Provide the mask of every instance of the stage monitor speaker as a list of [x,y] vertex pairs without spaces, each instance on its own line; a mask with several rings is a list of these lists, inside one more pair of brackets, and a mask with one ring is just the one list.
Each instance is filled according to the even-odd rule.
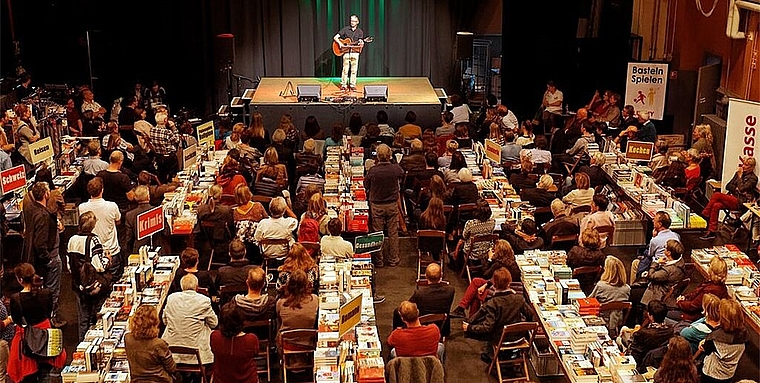
[[388,98],[388,85],[368,85],[364,87],[364,95],[365,101],[372,102],[387,102]]
[[472,58],[474,34],[471,32],[457,32],[456,39],[456,51],[458,60],[464,60]]
[[234,63],[235,59],[234,35],[230,34],[220,34],[215,37],[214,42],[214,54],[218,61],[225,63]]
[[299,102],[318,102],[321,97],[321,85],[312,85],[298,84],[297,87],[297,97]]

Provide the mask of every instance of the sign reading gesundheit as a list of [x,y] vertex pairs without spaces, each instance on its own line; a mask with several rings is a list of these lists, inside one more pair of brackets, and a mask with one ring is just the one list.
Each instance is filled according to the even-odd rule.
[[198,146],[203,146],[201,145],[206,144],[209,149],[214,147],[215,139],[214,132],[214,128],[213,121],[210,121],[197,127],[197,132]]
[[10,193],[26,186],[26,175],[24,165],[20,165],[0,172],[0,195],[4,195]]
[[29,145],[29,149],[31,154],[32,163],[36,165],[36,164],[54,156],[54,152],[52,144],[52,141],[50,137],[44,137],[46,138],[37,141]]
[[359,294],[340,307],[339,312],[339,336],[342,336],[356,326],[360,322],[361,316],[361,306],[363,294]]
[[[760,132],[760,103],[731,98],[729,100],[725,144],[723,160],[722,179],[723,190],[738,169],[740,163],[739,156],[746,156],[758,158],[758,151],[760,151],[760,137],[758,137]],[[760,175],[760,166],[756,166],[754,172]]]
[[374,233],[371,233],[365,236],[357,236],[355,240],[355,253],[359,254],[370,253],[378,251],[382,249],[384,238],[383,232],[378,232]]
[[654,143],[650,142],[634,141],[628,141],[626,148],[626,158],[630,160],[646,161],[650,161],[652,157],[654,149]]
[[164,229],[164,215],[162,205],[140,214],[137,216],[138,240],[145,238]]
[[654,120],[662,120],[664,114],[665,98],[668,80],[668,64],[662,63],[649,63],[629,62],[628,67],[626,81],[626,90],[623,105],[633,105],[636,111],[649,111],[651,114],[650,118]]

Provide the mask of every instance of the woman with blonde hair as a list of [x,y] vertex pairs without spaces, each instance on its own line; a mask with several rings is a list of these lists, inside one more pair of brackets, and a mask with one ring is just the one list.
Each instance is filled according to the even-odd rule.
[[260,152],[264,152],[271,142],[268,132],[264,126],[263,117],[260,113],[254,113],[251,118],[252,118],[251,123],[246,132],[248,139],[248,144],[253,147],[257,148]]
[[734,376],[739,362],[745,350],[745,345],[749,340],[744,321],[744,314],[740,303],[731,299],[723,299],[720,303],[720,326],[709,334],[700,344],[698,350],[705,354],[704,362],[701,370],[702,376],[701,383],[730,383]]
[[254,238],[255,232],[259,222],[269,217],[265,208],[260,202],[254,202],[251,200],[253,196],[247,185],[239,185],[235,190],[235,198],[238,205],[232,210],[233,220],[235,228],[235,237],[246,244],[248,258],[255,262],[260,260],[259,251],[256,240]]
[[316,291],[315,281],[318,281],[318,267],[314,260],[303,245],[299,243],[295,243],[291,246],[282,266],[278,268],[279,273],[276,285],[276,289],[279,296],[284,295],[284,287],[288,282],[293,272],[300,270],[307,274],[307,276],[312,285],[309,290]]
[[[600,304],[619,301],[627,301],[630,296],[631,289],[627,282],[627,276],[625,267],[621,260],[608,254],[604,262],[604,272],[589,296],[597,299]],[[601,315],[605,318],[611,336],[616,335],[618,330],[623,324],[622,311],[613,311],[608,314],[604,313]]]
[[129,331],[125,336],[125,348],[130,371],[131,382],[146,383],[161,382],[170,383],[174,381],[173,375],[178,371],[167,342],[159,337],[159,318],[156,306],[150,305],[139,305],[129,320]]
[[693,143],[691,148],[697,150],[700,160],[705,158],[708,160],[700,162],[701,174],[705,179],[708,179],[713,171],[716,169],[716,165],[713,147],[714,138],[709,123],[695,126],[692,137]]
[[720,299],[711,293],[705,293],[702,298],[702,309],[704,313],[704,317],[698,319],[680,331],[680,335],[686,339],[691,344],[692,353],[696,353],[700,342],[720,325]]
[[499,239],[488,252],[482,279],[479,277],[473,278],[458,306],[451,313],[452,317],[465,317],[465,310],[468,310],[470,317],[473,313],[477,312],[481,305],[493,292],[491,279],[495,271],[505,267],[512,277],[513,282],[521,282],[521,272],[519,267],[516,262],[514,250],[507,240]]
[[686,187],[690,189],[690,190],[697,186],[698,186],[696,180],[701,176],[700,163],[700,155],[697,149],[691,148],[686,151],[682,152],[687,163],[688,164],[684,170],[685,176]]
[[562,200],[564,203],[573,205],[573,207],[591,205],[594,194],[594,189],[590,185],[590,177],[585,173],[579,172],[575,174],[575,182],[576,188],[563,197]]
[[265,177],[270,179],[276,181],[277,185],[284,188],[288,182],[288,174],[286,166],[280,163],[277,151],[275,147],[268,147],[264,154],[264,163],[256,174],[256,182],[258,182]]
[[542,174],[535,188],[525,188],[520,191],[520,196],[523,201],[528,201],[532,205],[536,207],[549,207],[556,195],[548,190],[554,186],[554,180],[549,174]]
[[224,148],[228,150],[236,148],[240,145],[243,144],[242,140],[245,129],[245,125],[242,123],[237,123],[233,126],[232,133],[226,139],[224,144]]
[[319,225],[319,235],[325,235],[329,234],[328,228],[327,226],[330,218],[327,216],[326,203],[321,192],[313,193],[309,199],[306,212],[301,215],[299,222],[303,222],[304,218],[311,218],[316,220]]
[[702,317],[702,299],[705,294],[712,294],[721,299],[728,299],[728,292],[725,283],[727,276],[727,264],[721,257],[716,256],[711,259],[708,269],[708,275],[701,284],[692,291],[676,298],[676,304],[679,310],[673,310],[668,313],[668,317],[675,320],[681,320],[691,322]]
[[654,383],[699,383],[699,377],[697,371],[688,342],[683,338],[679,336],[674,336],[669,341],[667,345],[667,350],[659,367],[654,376]]
[[601,244],[599,232],[591,228],[587,228],[581,233],[580,240],[582,246],[578,245],[574,246],[568,253],[566,262],[568,266],[574,269],[579,267],[592,266],[603,266],[606,260],[604,253],[600,250]]
[[233,217],[232,210],[229,206],[221,204],[221,200],[223,193],[222,186],[215,184],[209,188],[208,193],[209,197],[207,203],[201,204],[198,208],[198,219],[202,222],[215,222],[212,234],[215,240],[225,240],[227,236],[225,226],[229,228],[233,227]]

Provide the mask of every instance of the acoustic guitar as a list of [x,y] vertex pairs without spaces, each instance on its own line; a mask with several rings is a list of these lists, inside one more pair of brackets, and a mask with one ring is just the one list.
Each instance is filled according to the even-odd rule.
[[[341,49],[337,42],[333,41],[332,47],[333,53],[337,56],[341,56],[345,53],[349,52],[349,50],[357,53],[361,53],[363,46],[358,43],[352,43],[350,38],[345,39],[340,40],[345,46]],[[366,44],[370,43],[374,41],[374,37],[369,36],[359,40],[361,40]]]

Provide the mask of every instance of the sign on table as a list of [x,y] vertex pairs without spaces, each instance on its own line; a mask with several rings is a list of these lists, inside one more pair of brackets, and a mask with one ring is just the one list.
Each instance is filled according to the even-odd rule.
[[353,328],[360,322],[361,316],[361,306],[363,294],[359,294],[339,308],[339,316],[340,320],[339,325],[339,335],[342,336]]
[[198,145],[201,146],[205,143],[209,149],[214,147],[215,139],[214,132],[214,128],[213,121],[210,121],[197,127],[197,131]]
[[145,238],[164,229],[164,221],[163,206],[159,206],[140,214],[137,216],[138,240]]
[[45,138],[30,144],[29,147],[31,154],[32,163],[36,165],[36,164],[54,156],[54,152],[51,139],[50,137],[45,137]]
[[383,232],[378,232],[374,233],[371,233],[365,236],[360,236],[356,237],[355,242],[355,252],[358,254],[366,253],[370,253],[378,251],[382,249],[384,238]]
[[1,182],[0,187],[1,195],[6,195],[4,194],[10,193],[26,186],[26,175],[24,165],[20,165],[0,172],[0,176]]
[[650,142],[634,141],[628,141],[626,148],[626,158],[630,160],[645,161],[650,161],[652,157],[654,149],[654,143]]

